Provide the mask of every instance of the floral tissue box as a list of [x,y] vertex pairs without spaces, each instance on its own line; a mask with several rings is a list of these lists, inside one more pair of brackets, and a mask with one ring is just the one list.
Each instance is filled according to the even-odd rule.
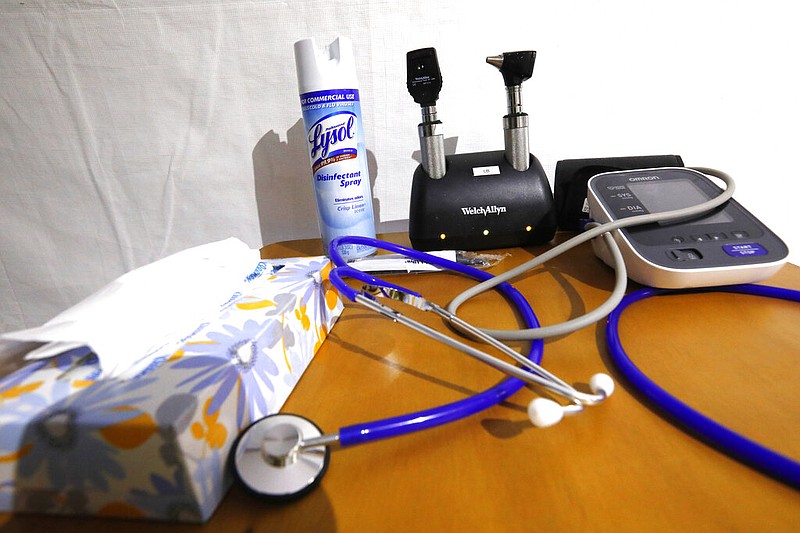
[[280,409],[343,309],[342,302],[326,278],[331,266],[325,257],[263,261],[221,309],[218,319],[202,324],[182,342],[180,349],[158,354],[134,379],[98,379],[97,361],[88,348],[72,350],[50,359],[33,361],[0,379],[0,510],[8,511],[109,516],[204,523],[211,516],[231,482],[225,459],[236,437],[250,422]]

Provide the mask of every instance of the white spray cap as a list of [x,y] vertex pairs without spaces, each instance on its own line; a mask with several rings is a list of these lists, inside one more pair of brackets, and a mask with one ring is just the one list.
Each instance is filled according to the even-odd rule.
[[315,40],[311,38],[298,41],[294,44],[294,50],[298,84],[300,94],[314,91],[346,88],[357,89],[358,85],[352,43],[348,37],[337,37],[332,43],[326,46],[317,46]]

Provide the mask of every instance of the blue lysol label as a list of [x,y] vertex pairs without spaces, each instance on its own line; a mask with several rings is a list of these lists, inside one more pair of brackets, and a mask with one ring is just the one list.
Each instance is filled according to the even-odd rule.
[[301,103],[307,126],[309,149],[312,165],[312,171],[316,174],[319,169],[327,165],[358,157],[358,145],[360,130],[358,113],[358,90],[343,89],[307,93],[301,96]]
[[732,244],[723,246],[723,250],[731,257],[740,257],[763,256],[768,254],[768,252],[764,247],[757,243],[744,243],[742,244]]
[[315,172],[326,165],[359,157],[356,136],[356,122],[357,118],[354,113],[344,111],[324,116],[312,125],[309,131],[309,148],[312,161],[312,171]]

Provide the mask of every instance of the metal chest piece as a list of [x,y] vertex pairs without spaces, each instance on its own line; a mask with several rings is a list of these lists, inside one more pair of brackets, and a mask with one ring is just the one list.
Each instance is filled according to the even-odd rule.
[[258,420],[243,431],[235,444],[231,457],[236,478],[249,492],[258,497],[273,501],[285,501],[302,496],[318,485],[327,470],[330,459],[330,450],[323,445],[305,447],[302,442],[322,436],[322,431],[314,424],[301,416],[285,414],[275,414]]

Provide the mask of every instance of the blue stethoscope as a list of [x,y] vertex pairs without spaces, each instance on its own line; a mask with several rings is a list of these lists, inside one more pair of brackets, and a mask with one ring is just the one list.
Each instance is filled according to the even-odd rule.
[[[526,357],[412,290],[387,282],[349,266],[337,250],[341,244],[361,244],[396,253],[483,281],[491,279],[491,275],[479,269],[395,244],[357,236],[336,238],[330,245],[330,258],[335,266],[330,273],[330,281],[343,296],[397,322],[464,352],[509,375],[504,381],[476,395],[448,404],[391,418],[344,427],[331,434],[324,434],[315,424],[300,416],[280,413],[257,420],[241,434],[231,454],[235,473],[246,489],[258,496],[277,501],[292,499],[307,493],[317,485],[326,471],[330,458],[330,444],[346,447],[435,427],[472,415],[500,403],[523,387],[527,383],[539,385],[570,400],[570,404],[563,406],[551,399],[537,398],[528,405],[528,415],[535,426],[544,427],[557,423],[563,416],[578,413],[586,406],[598,404],[612,394],[614,387],[612,379],[606,374],[595,374],[589,381],[590,393],[580,391],[540,366],[543,350],[543,340],[534,340]],[[376,289],[382,296],[441,316],[456,328],[483,341],[516,361],[522,368],[499,359],[416,321],[380,302],[374,293]],[[538,328],[539,323],[530,305],[518,290],[508,283],[502,283],[494,287],[507,297],[517,310],[527,328]],[[345,282],[348,277],[366,284],[370,289],[355,290]]]
[[800,302],[800,291],[768,286],[747,284],[681,291],[646,288],[627,295],[609,316],[606,328],[606,335],[609,351],[616,366],[630,383],[660,410],[670,416],[679,424],[695,435],[701,440],[711,444],[721,451],[795,488],[800,488],[800,463],[776,452],[735,432],[693,409],[660,387],[647,376],[634,364],[622,345],[619,333],[619,321],[625,309],[642,300],[650,297],[677,294],[684,292],[730,292]]
[[[589,382],[591,393],[579,391],[540,366],[543,350],[543,340],[533,339],[527,358],[521,355],[492,336],[462,320],[453,313],[425,299],[418,293],[372,276],[348,265],[337,250],[341,244],[361,244],[396,253],[486,282],[493,279],[492,275],[472,267],[394,244],[363,237],[349,236],[334,240],[330,247],[330,256],[335,267],[330,272],[330,280],[343,296],[395,321],[473,356],[510,376],[499,384],[471,397],[445,405],[388,419],[342,427],[335,433],[325,434],[309,420],[293,414],[275,414],[256,421],[240,435],[231,454],[236,475],[246,489],[258,496],[277,501],[293,499],[308,492],[318,485],[329,464],[331,445],[350,446],[439,426],[471,415],[498,404],[516,392],[527,383],[539,385],[570,400],[569,405],[561,405],[550,399],[536,398],[528,406],[529,417],[536,427],[547,427],[560,421],[564,416],[580,412],[587,406],[598,404],[612,394],[615,384],[607,374],[595,374]],[[625,296],[608,316],[606,334],[610,354],[616,365],[630,383],[656,405],[703,440],[744,462],[793,487],[800,488],[800,464],[736,433],[693,410],[656,385],[635,366],[624,350],[618,332],[619,318],[627,307],[647,297],[678,292],[647,288]],[[457,330],[477,338],[510,357],[523,368],[510,364],[407,317],[377,300],[376,294],[441,316]],[[539,328],[539,323],[530,305],[520,292],[506,281],[492,286],[507,297],[517,310],[527,328]],[[800,302],[800,291],[753,285],[741,285],[698,290],[729,291]],[[371,288],[354,289],[345,282],[346,277],[357,280]],[[618,276],[624,276],[624,268],[621,264]]]

